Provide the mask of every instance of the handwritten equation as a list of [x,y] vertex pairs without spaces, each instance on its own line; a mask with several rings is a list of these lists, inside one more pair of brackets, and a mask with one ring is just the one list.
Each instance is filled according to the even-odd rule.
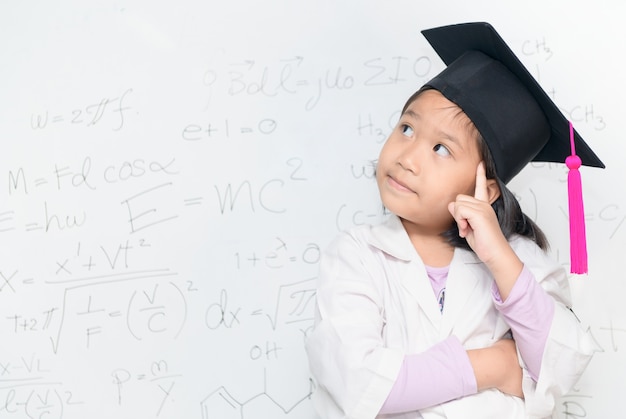
[[293,96],[303,97],[303,109],[310,111],[317,107],[326,95],[340,93],[365,87],[386,86],[414,80],[421,80],[429,74],[433,66],[431,58],[425,55],[417,57],[400,56],[386,57],[374,57],[367,59],[357,66],[351,67],[339,65],[324,69],[321,74],[311,75],[311,68],[316,66],[316,62],[310,62],[303,56],[286,58],[277,63],[269,64],[260,63],[253,59],[225,63],[206,69],[202,78],[207,108],[213,104],[213,98],[225,95],[234,97],[243,96],[259,96],[269,99],[283,100]]
[[[439,59],[415,49],[415,53],[338,55],[281,53],[277,58],[227,54],[206,56],[190,68],[133,72],[118,83],[89,86],[61,101],[28,99],[15,122],[16,139],[1,167],[0,238],[4,248],[0,262],[0,333],[6,342],[0,349],[0,417],[66,419],[81,417],[209,418],[264,419],[271,417],[314,418],[310,401],[315,388],[307,369],[304,342],[313,325],[316,275],[323,250],[333,235],[357,225],[375,224],[388,215],[379,200],[375,183],[377,154],[398,121],[404,100],[443,67]],[[602,196],[585,207],[587,224],[613,245],[625,238],[626,204],[618,198]],[[592,332],[602,350],[598,359],[620,357],[626,342],[626,325],[618,315],[592,323]],[[601,135],[611,128],[603,105],[586,101],[561,105],[562,113],[575,123]],[[567,220],[566,201],[549,213],[541,203],[543,191],[535,185],[514,190],[525,211],[534,219],[549,218],[553,225]],[[545,36],[520,42],[516,47],[538,76],[559,53]],[[559,418],[583,418],[592,413],[597,395],[586,386],[574,390],[557,403]],[[534,163],[530,170],[547,171],[561,183],[567,180],[562,164]],[[549,95],[559,104],[562,94],[548,85]],[[558,258],[566,258],[558,242]]]
[[124,128],[126,115],[130,113],[133,108],[128,104],[129,98],[126,97],[132,95],[134,89],[130,88],[121,93],[119,96],[102,98],[95,102],[82,107],[69,110],[46,110],[40,113],[32,113],[30,119],[30,128],[34,130],[49,130],[55,128],[62,129],[68,127],[88,127],[105,126],[109,128],[113,131],[118,131]]

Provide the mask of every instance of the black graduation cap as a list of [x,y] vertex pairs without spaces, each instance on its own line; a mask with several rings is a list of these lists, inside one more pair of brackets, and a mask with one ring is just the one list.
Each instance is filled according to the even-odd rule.
[[[448,67],[426,84],[439,91],[449,100],[457,104],[471,119],[487,143],[495,162],[499,178],[506,184],[531,161],[562,162],[571,154],[569,122],[535,79],[490,24],[483,22],[450,25],[421,31],[422,33]],[[575,150],[583,165],[605,168],[603,164],[578,133],[574,131]]]

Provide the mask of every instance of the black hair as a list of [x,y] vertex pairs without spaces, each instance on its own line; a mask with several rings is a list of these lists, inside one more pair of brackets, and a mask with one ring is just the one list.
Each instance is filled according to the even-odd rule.
[[[550,246],[544,233],[534,221],[522,211],[519,202],[515,196],[497,176],[495,162],[486,143],[471,120],[467,118],[468,124],[467,128],[474,132],[485,169],[487,179],[495,179],[500,191],[500,195],[492,205],[503,233],[508,240],[514,235],[524,236],[534,241],[541,249],[547,250]],[[472,250],[465,238],[460,237],[457,223],[453,221],[451,227],[441,235],[453,246]],[[432,88],[428,86],[424,86],[410,97],[403,108],[402,115],[411,103],[423,92]],[[461,109],[459,114],[464,114]]]

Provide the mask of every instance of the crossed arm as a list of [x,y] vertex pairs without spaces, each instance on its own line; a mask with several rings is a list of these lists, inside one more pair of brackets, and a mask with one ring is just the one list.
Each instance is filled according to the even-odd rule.
[[406,356],[397,379],[380,413],[396,413],[422,409],[488,389],[494,388],[512,396],[522,397],[522,373],[517,354],[519,350],[531,376],[538,379],[542,356],[554,312],[554,302],[537,283],[529,271],[523,269],[507,300],[502,303],[497,287],[493,289],[494,303],[510,325],[515,340],[503,338],[490,347],[466,351],[456,337],[452,336],[422,353]]

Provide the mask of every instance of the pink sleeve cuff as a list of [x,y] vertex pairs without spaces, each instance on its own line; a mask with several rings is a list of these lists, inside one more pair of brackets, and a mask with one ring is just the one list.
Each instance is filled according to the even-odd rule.
[[474,374],[468,355],[456,336],[450,336],[445,340],[435,345],[423,353],[406,355],[395,383],[388,397],[379,413],[396,413],[414,411],[439,404],[477,392],[477,385]]

